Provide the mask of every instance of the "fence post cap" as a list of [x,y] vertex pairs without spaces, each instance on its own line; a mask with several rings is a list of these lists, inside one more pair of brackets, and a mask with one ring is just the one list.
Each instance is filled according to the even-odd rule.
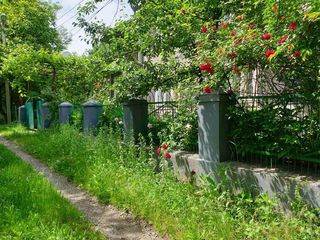
[[224,92],[222,92],[219,90],[217,91],[215,91],[209,94],[203,94],[199,96],[199,102],[217,102],[226,100],[228,98],[228,94]]
[[71,107],[74,105],[69,102],[61,102],[63,103],[59,104],[59,107]]
[[124,105],[147,105],[148,103],[148,101],[144,99],[131,99],[129,100],[125,102],[124,101]]
[[102,104],[95,100],[89,100],[81,105],[84,107],[91,107],[98,106],[102,106]]

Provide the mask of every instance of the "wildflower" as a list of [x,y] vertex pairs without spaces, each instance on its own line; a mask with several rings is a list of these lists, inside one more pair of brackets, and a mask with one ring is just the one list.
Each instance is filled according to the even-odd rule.
[[230,34],[230,36],[235,36],[236,34],[236,32],[235,31],[231,31]]
[[192,127],[192,125],[188,123],[189,124],[185,124],[187,125],[185,126],[187,130],[190,130]]
[[280,17],[281,21],[285,21],[286,17],[284,16],[282,16]]
[[164,158],[167,159],[171,159],[171,157],[170,153],[166,152],[164,155]]
[[208,85],[207,85],[203,88],[203,92],[207,94],[213,93],[212,92],[212,90],[210,86]]
[[119,125],[123,125],[123,122],[121,121],[119,121]]
[[148,129],[152,129],[153,127],[154,126],[150,123],[148,123],[147,126]]
[[254,29],[254,25],[252,24],[250,24],[249,27],[250,29]]
[[285,35],[284,34],[281,38],[281,39],[278,40],[278,44],[280,45],[284,43],[287,39],[288,37]]
[[202,29],[202,33],[207,33],[208,30],[206,26],[203,26]]
[[181,14],[186,14],[187,11],[185,9],[181,9]]
[[160,155],[161,153],[161,148],[159,146],[156,150],[157,154]]
[[296,23],[291,22],[289,25],[289,28],[291,31],[295,30],[296,26]]
[[218,53],[221,53],[219,54],[223,53],[223,49],[218,49]]
[[208,63],[200,65],[200,67],[199,67],[201,71],[205,71],[209,73],[209,74],[213,74],[213,70],[212,65],[211,63]]
[[265,33],[267,34],[263,34],[261,38],[263,40],[269,40],[271,38],[271,34],[269,33]]
[[165,150],[169,149],[168,148],[166,144],[164,143],[160,146]]
[[267,50],[265,54],[266,58],[268,58],[273,55],[275,54],[275,50],[271,49],[270,49],[268,50]]

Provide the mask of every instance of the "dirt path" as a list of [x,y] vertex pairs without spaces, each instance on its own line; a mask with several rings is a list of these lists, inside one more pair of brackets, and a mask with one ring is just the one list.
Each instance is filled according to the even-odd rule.
[[64,197],[77,207],[96,227],[99,231],[103,233],[108,239],[113,240],[159,240],[163,239],[156,234],[152,227],[142,221],[137,221],[129,213],[122,212],[111,206],[98,203],[97,199],[91,196],[87,193],[68,181],[64,176],[59,175],[35,158],[25,152],[18,146],[14,143],[7,140],[0,136],[0,144],[4,145],[18,156],[24,161],[30,164],[37,171],[45,176],[56,188],[62,195]]

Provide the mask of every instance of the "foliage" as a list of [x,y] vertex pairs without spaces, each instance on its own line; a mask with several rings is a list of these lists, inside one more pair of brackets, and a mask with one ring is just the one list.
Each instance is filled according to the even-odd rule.
[[93,230],[93,228],[75,208],[58,194],[54,188],[42,177],[35,173],[30,166],[24,163],[17,157],[3,146],[0,144],[0,206],[1,210],[0,215],[0,231],[1,239],[104,239],[101,235]]
[[198,34],[199,45],[197,50],[200,62],[212,64],[214,74],[207,74],[207,80],[212,85],[218,84],[223,85],[227,88],[233,88],[234,83],[245,79],[245,75],[259,69],[260,74],[257,78],[257,84],[260,88],[264,87],[268,91],[274,93],[285,92],[298,92],[302,94],[310,95],[317,92],[319,77],[319,53],[318,34],[320,26],[319,19],[309,17],[319,11],[319,2],[294,0],[288,1],[277,1],[269,0],[257,1],[253,0],[244,2],[235,0],[224,4],[224,14],[220,19],[203,23],[207,31]]
[[26,44],[35,48],[36,49],[42,49],[40,48],[61,51],[70,40],[63,42],[55,26],[56,13],[59,9],[58,5],[38,0],[20,0],[18,1],[7,1],[4,3],[0,4],[0,12],[6,14],[7,18],[7,29],[6,33],[9,46],[10,49],[14,49],[14,46],[18,44]]
[[[284,90],[298,91],[310,94],[315,92],[319,75],[319,51],[317,42],[319,27],[319,4],[317,0],[307,1],[294,0],[288,1],[262,0],[241,1],[235,0],[226,2],[212,1],[162,1],[134,1],[133,4],[139,6],[137,11],[130,20],[118,22],[114,28],[110,28],[85,22],[84,17],[96,8],[94,2],[80,10],[79,25],[83,27],[91,37],[97,49],[106,52],[108,64],[115,64],[120,65],[121,77],[114,82],[114,88],[122,95],[132,97],[143,96],[152,89],[165,88],[176,88],[181,82],[192,83],[198,76],[198,67],[208,62],[212,65],[213,74],[203,73],[204,84],[217,85],[222,85],[226,88],[238,88],[240,80],[239,76],[249,74],[258,68],[262,73],[258,80],[262,84],[266,84],[268,89],[277,92]],[[143,62],[136,57],[138,52],[142,53],[145,57]],[[261,39],[263,34],[270,34],[268,39]],[[270,56],[264,57],[268,50]]]
[[[236,144],[238,153],[245,153],[264,152],[278,157],[276,158],[285,158],[296,159],[306,154],[315,155],[319,148],[319,109],[318,100],[314,103],[300,95],[286,95],[282,96],[264,96],[255,99],[255,107],[251,107],[246,104],[238,104],[229,108],[229,116],[231,123],[231,128],[229,134],[231,141]],[[250,97],[248,101],[253,101]],[[249,129],[247,126],[251,126]]]
[[[63,128],[34,133],[30,133],[15,127],[4,129],[0,133],[13,140],[14,140],[26,150],[89,191],[98,197],[101,201],[114,204],[119,207],[131,210],[137,216],[146,218],[150,222],[162,233],[167,233],[173,239],[303,239],[318,239],[320,234],[317,208],[313,210],[296,207],[297,212],[293,212],[290,217],[274,211],[275,206],[273,201],[263,195],[254,199],[250,195],[243,193],[235,194],[223,188],[223,185],[216,185],[209,180],[204,180],[204,186],[200,188],[190,184],[177,182],[170,169],[156,174],[154,170],[156,164],[145,150],[144,146],[123,145],[121,135],[117,130],[107,129],[94,138],[80,134],[77,130],[64,126]],[[58,152],[57,149],[64,149]]]

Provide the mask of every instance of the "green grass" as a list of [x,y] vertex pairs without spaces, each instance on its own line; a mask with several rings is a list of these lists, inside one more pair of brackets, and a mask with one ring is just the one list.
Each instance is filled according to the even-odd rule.
[[103,131],[96,137],[85,136],[73,128],[66,126],[59,129],[53,129],[46,131],[30,132],[19,126],[2,126],[0,133],[21,145],[24,149],[99,198],[101,202],[110,203],[124,209],[130,209],[136,217],[141,217],[152,223],[160,233],[168,233],[171,239],[204,239],[208,240],[217,239],[320,239],[320,232],[319,211],[310,209],[300,203],[295,203],[291,216],[286,216],[275,211],[275,204],[263,194],[254,200],[247,194],[243,193],[235,195],[220,186],[209,184],[201,188],[189,184],[178,182],[170,170],[155,174],[153,170],[155,163],[143,146],[123,145],[119,133],[111,130]]
[[67,201],[57,194],[55,190],[44,178],[33,171],[31,167],[23,162],[3,146],[0,144],[0,239],[69,239],[73,239],[77,240],[82,239],[104,239],[100,234],[94,231],[92,227],[76,209]]

